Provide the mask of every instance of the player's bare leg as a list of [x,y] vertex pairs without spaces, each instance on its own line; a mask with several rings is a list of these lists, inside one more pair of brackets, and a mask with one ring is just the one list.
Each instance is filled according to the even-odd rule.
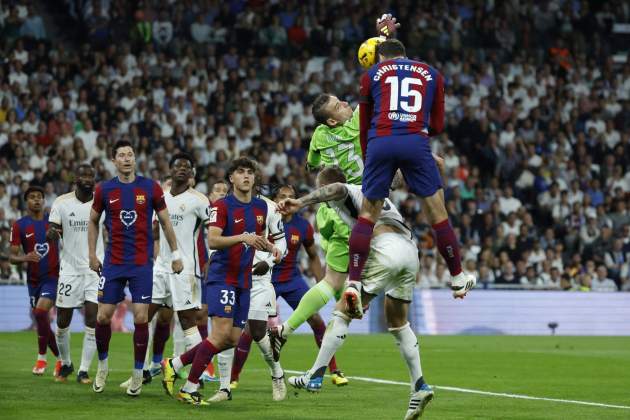
[[[55,336],[50,327],[49,313],[54,304],[54,301],[45,297],[40,297],[35,307],[32,312],[37,324],[38,346],[38,358],[32,372],[35,375],[39,376],[43,375],[47,366],[46,354],[48,346],[55,357],[59,357],[59,353],[56,341]],[[54,376],[56,377],[61,367],[61,363],[59,359],[55,365]]]
[[[171,323],[174,313],[170,307],[161,306],[157,312],[157,316],[155,326],[155,330],[153,336],[152,353],[152,357],[150,366],[145,366],[150,378],[159,375],[161,372],[161,363],[163,359],[164,348],[170,336],[171,330]],[[151,318],[151,308],[149,309],[149,318]]]
[[408,321],[408,313],[409,303],[404,301],[398,300],[386,295],[385,300],[385,313],[388,326],[388,330],[394,337],[403,359],[407,365],[410,377],[410,389],[411,395],[405,420],[417,419],[421,416],[424,409],[428,403],[432,400],[434,393],[431,387],[425,383],[422,373],[419,350],[418,340]]
[[448,267],[452,278],[451,283],[454,298],[464,298],[469,290],[475,286],[476,282],[475,277],[464,272],[461,267],[461,260],[459,248],[459,244],[448,218],[448,214],[444,202],[444,194],[442,189],[440,189],[431,196],[422,198],[423,209],[435,233],[436,240],[438,249]]
[[308,291],[303,297],[295,310],[285,322],[278,326],[269,329],[269,335],[274,356],[274,360],[279,361],[281,350],[287,340],[288,336],[292,333],[309,318],[316,313],[323,307],[333,298],[338,298],[346,283],[347,273],[338,272],[327,265],[325,277]]
[[362,318],[363,312],[363,306],[361,300],[361,274],[370,253],[370,245],[375,223],[380,216],[383,205],[383,199],[372,200],[364,197],[357,222],[353,228],[349,240],[349,284],[344,293],[343,299],[346,303],[350,316],[354,318]]
[[99,393],[103,392],[108,375],[108,351],[112,333],[111,328],[111,321],[116,309],[116,305],[114,304],[98,303],[97,320],[95,330],[95,336],[98,355],[98,362],[97,373],[93,385],[94,392]]

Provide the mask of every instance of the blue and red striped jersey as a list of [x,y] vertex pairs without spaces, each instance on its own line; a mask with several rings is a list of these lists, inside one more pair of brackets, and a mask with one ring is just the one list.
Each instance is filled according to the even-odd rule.
[[[251,202],[247,203],[240,202],[234,195],[229,195],[224,198],[213,203],[210,215],[210,227],[217,227],[222,229],[222,236],[233,236],[245,233],[251,233],[259,235],[263,235],[266,227],[268,207],[266,202],[259,198],[253,197]],[[245,289],[251,288],[252,267],[255,249],[242,242],[231,247],[215,251],[212,256],[207,279],[209,283],[223,283]]]
[[314,231],[310,223],[302,217],[296,214],[292,218],[289,222],[284,222],[285,237],[287,242],[287,254],[281,261],[273,267],[272,278],[272,283],[282,283],[287,282],[297,277],[300,278],[299,261],[299,252],[302,245],[308,247],[314,243]]
[[99,213],[105,211],[105,224],[109,237],[104,264],[125,265],[145,265],[153,262],[153,242],[152,221],[153,211],[158,212],[166,208],[163,191],[159,184],[152,180],[138,175],[132,183],[121,183],[117,177],[96,186],[94,196],[93,209]]
[[51,241],[46,239],[46,234],[48,227],[48,214],[45,214],[43,220],[35,220],[28,216],[23,217],[17,220],[12,226],[10,242],[12,246],[20,246],[25,254],[35,251],[40,257],[39,262],[29,262],[27,270],[27,279],[30,284],[37,285],[39,281],[46,278],[55,279],[59,278],[59,251],[57,241]]
[[444,83],[443,76],[434,68],[425,63],[403,58],[399,58],[381,62],[373,66],[362,76],[360,85],[361,105],[360,111],[361,125],[361,138],[362,146],[366,145],[368,140],[372,138],[395,135],[414,134],[429,136],[438,134],[444,129]]

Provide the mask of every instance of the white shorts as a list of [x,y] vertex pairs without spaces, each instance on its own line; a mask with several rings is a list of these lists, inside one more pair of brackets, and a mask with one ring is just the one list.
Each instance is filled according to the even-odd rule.
[[165,305],[172,308],[175,312],[193,309],[201,309],[201,281],[193,274],[177,274],[161,271],[154,270],[153,275],[152,303],[160,305]]
[[85,301],[96,303],[98,302],[98,290],[99,276],[94,272],[76,275],[67,275],[61,274],[59,278],[57,291],[56,306],[60,308],[73,308],[82,307]]
[[248,315],[248,319],[264,321],[266,322],[269,317],[276,316],[276,297],[274,288],[271,282],[270,276],[265,276],[261,277],[257,276],[252,276],[252,287],[250,291],[250,305]]
[[363,272],[363,289],[366,293],[377,295],[384,291],[387,296],[404,301],[411,302],[417,274],[419,270],[419,264],[417,247],[412,241],[397,233],[384,233],[373,237],[371,244],[371,251]]

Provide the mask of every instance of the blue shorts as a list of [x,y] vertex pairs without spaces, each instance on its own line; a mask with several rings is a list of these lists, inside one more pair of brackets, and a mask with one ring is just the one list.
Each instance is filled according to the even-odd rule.
[[49,299],[53,301],[53,304],[56,300],[56,295],[57,291],[58,279],[49,277],[38,280],[37,285],[33,285],[30,281],[27,284],[31,307],[34,308],[37,306],[37,303],[40,298],[45,298]]
[[207,286],[204,279],[201,280],[201,304],[203,305],[207,305],[208,300],[207,299]]
[[428,137],[417,135],[402,135],[372,138],[368,143],[362,185],[362,191],[365,197],[372,200],[388,198],[391,185],[397,169],[400,169],[409,188],[413,193],[421,197],[429,197],[436,193],[443,186],[438,168],[433,158]]
[[248,317],[250,302],[250,289],[245,289],[220,283],[208,283],[206,289],[206,296],[208,307],[208,316],[213,317],[232,318],[234,327],[240,328],[244,328]]
[[276,298],[282,297],[293,310],[295,310],[303,296],[308,292],[309,288],[304,279],[300,276],[297,276],[286,282],[281,282],[273,283],[276,295]]
[[100,278],[98,292],[98,299],[99,303],[112,304],[116,304],[122,301],[125,297],[124,289],[128,282],[133,304],[134,303],[150,304],[152,300],[153,278],[152,264],[139,266],[135,265],[113,265],[104,266]]

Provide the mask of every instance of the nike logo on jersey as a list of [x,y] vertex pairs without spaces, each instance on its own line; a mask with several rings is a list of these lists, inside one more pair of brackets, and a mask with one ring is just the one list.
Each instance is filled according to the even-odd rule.
[[151,297],[150,295],[146,296],[142,295],[141,298],[143,300],[147,299]]
[[116,202],[120,200],[118,199],[110,199],[109,202],[111,204]]
[[243,221],[242,217],[241,219],[234,219],[234,223],[239,223]]
[[46,292],[45,293],[41,293],[41,296],[46,296],[50,294],[51,293]]
[[25,235],[27,237],[25,238],[29,238],[33,236],[35,234],[33,233],[29,233]]

